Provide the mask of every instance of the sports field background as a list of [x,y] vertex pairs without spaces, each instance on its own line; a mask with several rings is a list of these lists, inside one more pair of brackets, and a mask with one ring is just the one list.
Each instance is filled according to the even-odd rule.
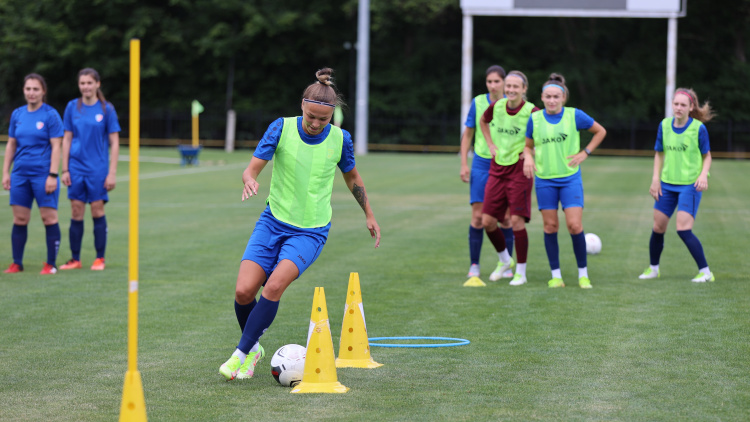
[[[519,288],[487,281],[497,259],[486,238],[481,259],[484,288],[462,288],[468,266],[468,186],[460,182],[457,155],[373,154],[356,159],[383,235],[380,249],[374,250],[362,212],[338,174],[333,197],[334,216],[329,241],[319,259],[283,296],[276,321],[260,340],[268,353],[250,382],[225,382],[217,370],[235,348],[240,334],[233,311],[233,292],[239,261],[267,193],[271,165],[261,176],[261,196],[241,203],[241,173],[251,153],[203,150],[199,167],[179,167],[175,149],[142,148],[140,236],[140,338],[138,367],[142,375],[148,418],[153,421],[456,420],[747,420],[750,415],[750,245],[750,184],[745,183],[750,167],[746,161],[715,160],[694,231],[702,241],[716,283],[690,283],[698,269],[670,223],[659,280],[636,279],[648,263],[648,243],[652,222],[652,201],[648,195],[653,159],[593,157],[584,162],[584,230],[598,234],[603,242],[602,254],[588,258],[593,290],[579,290],[570,238],[563,228],[558,238],[565,289],[548,289],[549,270],[542,240],[541,218],[535,210],[530,224],[529,283]],[[118,168],[119,182],[106,208],[109,230],[106,271],[99,273],[87,269],[38,276],[45,257],[44,232],[36,207],[32,213],[23,274],[0,274],[0,421],[111,421],[118,418],[126,363],[128,165],[123,161]],[[352,390],[345,394],[292,395],[270,376],[270,354],[283,344],[306,342],[314,286],[324,286],[336,353],[349,273],[359,272],[369,336],[443,336],[469,339],[469,346],[427,349],[372,348],[373,358],[385,366],[375,369],[338,369],[338,380]],[[10,264],[11,211],[0,212],[0,264]],[[62,189],[60,216],[63,239],[57,265],[69,259],[68,232],[70,207]],[[94,259],[92,224],[87,210],[82,258],[85,269]]]

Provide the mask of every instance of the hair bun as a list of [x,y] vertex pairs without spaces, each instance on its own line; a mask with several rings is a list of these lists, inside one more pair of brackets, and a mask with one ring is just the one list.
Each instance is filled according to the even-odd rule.
[[333,69],[325,67],[327,68],[320,69],[316,73],[316,77],[318,80],[318,82],[327,86],[333,86],[333,79],[332,77],[333,73]]

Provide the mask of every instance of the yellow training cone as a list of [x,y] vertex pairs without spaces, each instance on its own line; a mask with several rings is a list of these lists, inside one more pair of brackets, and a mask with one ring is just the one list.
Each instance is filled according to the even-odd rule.
[[311,316],[310,331],[307,344],[307,350],[302,381],[290,393],[345,393],[350,389],[338,382],[337,378],[334,352],[324,291],[324,287],[316,287],[314,296]]
[[370,355],[370,350],[366,327],[358,273],[352,272],[350,276],[341,334],[340,339],[339,355],[335,362],[336,367],[375,368],[382,366],[382,364],[375,362]]
[[483,287],[487,285],[479,278],[475,276],[470,278],[462,285],[465,287]]

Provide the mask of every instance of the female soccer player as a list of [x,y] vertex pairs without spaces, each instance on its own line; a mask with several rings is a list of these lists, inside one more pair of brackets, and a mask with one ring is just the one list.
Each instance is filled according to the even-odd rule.
[[498,232],[498,220],[504,218],[509,211],[518,261],[515,274],[509,285],[516,286],[526,283],[526,266],[528,250],[528,237],[525,227],[531,216],[531,196],[533,180],[524,176],[522,155],[525,145],[525,129],[532,112],[540,110],[525,99],[528,83],[527,77],[521,72],[515,70],[508,73],[505,79],[504,89],[506,97],[489,106],[480,122],[480,127],[489,150],[494,159],[491,164],[484,196],[482,222],[489,238],[497,250],[500,250],[500,261],[496,269],[490,276],[491,281],[499,280],[503,273],[512,266],[512,258],[509,253],[510,245],[506,246],[505,237]]
[[[564,106],[569,96],[564,77],[553,72],[542,88],[542,98],[545,108],[541,113],[533,113],[528,122],[524,152],[524,173],[529,179],[535,175],[536,191],[538,204],[543,220],[545,246],[553,278],[547,283],[550,288],[564,287],[559,262],[559,249],[557,234],[559,226],[558,215],[558,204],[561,204],[566,217],[567,227],[572,239],[579,272],[579,287],[584,288],[592,288],[587,269],[586,243],[582,223],[582,211],[584,204],[583,187],[579,165],[600,145],[606,135],[606,130],[592,118],[581,110]],[[591,141],[582,151],[580,147],[580,130],[586,130],[593,134]]]
[[91,68],[85,68],[78,73],[78,86],[82,97],[69,101],[64,114],[64,134],[62,156],[62,181],[68,188],[68,198],[71,202],[71,223],[69,233],[69,239],[72,257],[68,262],[60,267],[62,270],[77,269],[82,267],[80,256],[84,227],[85,204],[89,202],[94,226],[94,244],[96,251],[96,257],[90,270],[104,270],[107,235],[107,226],[104,205],[109,200],[108,192],[115,188],[117,165],[119,154],[119,137],[120,127],[115,109],[111,103],[107,102],[100,88],[101,80],[97,71]]
[[63,128],[59,113],[45,102],[47,88],[44,77],[33,73],[25,76],[23,89],[27,104],[12,111],[9,127],[9,136],[5,152],[2,180],[3,188],[10,191],[10,204],[12,208],[14,223],[11,236],[13,262],[4,273],[15,273],[23,271],[23,258],[32,204],[35,199],[46,231],[47,259],[40,274],[53,274],[57,272],[56,261],[61,235],[59,227],[57,210],[59,194],[59,184],[58,175]]
[[658,129],[655,147],[655,156],[652,182],[648,193],[655,199],[653,229],[649,245],[650,265],[638,278],[649,279],[660,277],[659,262],[664,243],[664,235],[673,212],[677,208],[676,232],[687,247],[697,264],[700,272],[691,280],[696,283],[712,282],[716,279],[709,269],[701,243],[692,231],[702,194],[708,187],[708,176],[712,161],[708,133],[703,123],[710,121],[715,115],[707,102],[700,106],[697,95],[692,89],[678,88],[674,93],[672,105],[674,117],[664,119]]
[[[462,136],[460,151],[461,162],[460,177],[462,181],[470,183],[470,203],[472,211],[469,233],[470,267],[467,277],[478,277],[480,273],[479,262],[483,240],[482,210],[484,199],[484,193],[492,158],[482,131],[476,130],[482,115],[490,104],[500,99],[503,95],[504,80],[506,73],[500,65],[493,65],[486,70],[486,84],[488,93],[479,95],[473,99],[465,124],[466,128]],[[506,243],[513,245],[513,232],[511,228],[509,219],[504,218],[502,225]],[[474,151],[471,170],[468,165],[468,152],[473,145]],[[508,251],[512,256],[512,248]]]
[[[236,284],[235,311],[242,333],[237,349],[218,371],[228,380],[249,378],[253,376],[255,365],[266,353],[257,341],[274,320],[282,294],[318,257],[327,239],[332,214],[331,196],[336,166],[341,170],[346,184],[365,213],[367,229],[375,240],[375,248],[380,244],[380,230],[369,203],[363,182],[355,166],[352,141],[349,133],[330,124],[335,106],[344,103],[332,83],[333,69],[323,68],[316,73],[317,81],[306,88],[301,101],[302,117],[278,118],[271,124],[259,143],[248,166],[243,173],[242,201],[258,194],[257,177],[269,161],[273,158],[273,169],[267,206],[258,220],[243,255]],[[264,286],[260,298],[256,302],[256,294]]]

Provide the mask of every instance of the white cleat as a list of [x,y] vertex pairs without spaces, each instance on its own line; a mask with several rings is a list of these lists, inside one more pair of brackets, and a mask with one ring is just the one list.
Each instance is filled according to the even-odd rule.
[[526,277],[520,274],[516,274],[513,278],[509,283],[509,285],[514,286],[519,286],[525,284],[527,281]]
[[489,277],[490,281],[497,281],[502,278],[504,273],[510,269],[515,263],[513,257],[509,262],[505,263],[501,262],[498,263],[496,268]]
[[696,277],[692,279],[692,282],[701,283],[710,282],[714,282],[715,278],[711,272],[708,273],[700,272],[699,273]]

